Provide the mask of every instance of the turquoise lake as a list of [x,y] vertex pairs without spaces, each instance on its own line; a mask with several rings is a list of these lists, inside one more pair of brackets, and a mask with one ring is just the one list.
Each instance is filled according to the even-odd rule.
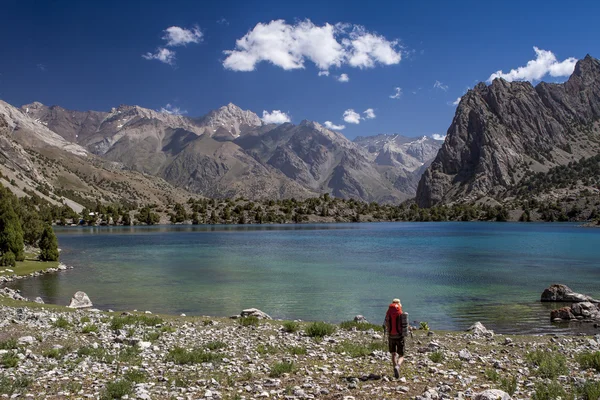
[[56,228],[63,262],[76,268],[61,273],[20,281],[13,285],[29,297],[41,296],[46,302],[66,305],[77,290],[85,291],[99,309],[151,311],[157,313],[222,316],[237,314],[244,308],[256,307],[276,318],[340,322],[361,314],[374,323],[381,323],[388,304],[394,296],[400,298],[412,321],[427,321],[432,329],[464,329],[477,320],[498,332],[560,332],[581,327],[551,324],[548,311],[560,305],[539,303],[541,292],[551,283],[564,283],[576,291],[600,297],[600,229],[582,228],[569,224],[480,223],[374,223],[356,224],[113,227]]

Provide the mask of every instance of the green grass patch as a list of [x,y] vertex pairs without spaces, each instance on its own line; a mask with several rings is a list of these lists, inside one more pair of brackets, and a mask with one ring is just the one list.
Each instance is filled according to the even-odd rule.
[[272,365],[270,370],[269,377],[273,378],[277,378],[282,376],[283,374],[287,373],[291,373],[294,371],[295,367],[293,362],[279,362]]
[[305,332],[307,336],[315,338],[322,338],[326,336],[332,335],[336,330],[336,326],[325,322],[314,322],[306,327]]
[[147,374],[144,371],[136,369],[130,369],[124,373],[123,376],[124,379],[130,382],[137,383],[141,383],[146,382],[147,378]]
[[61,316],[53,323],[53,326],[56,328],[65,329],[69,329],[71,326],[70,322],[65,318]]
[[443,361],[444,360],[444,356],[443,352],[439,351],[437,351],[430,353],[429,356],[428,356],[431,361],[435,363],[439,363]]
[[103,400],[120,399],[127,395],[128,396],[133,393],[133,383],[124,379],[120,379],[112,382],[107,383],[104,390],[101,395],[100,399]]
[[577,392],[578,396],[584,400],[596,400],[600,398],[600,382],[596,381],[586,381],[585,383],[577,388]]
[[558,376],[568,374],[568,369],[566,363],[566,358],[563,354],[553,351],[535,350],[535,351],[528,353],[526,357],[532,366],[536,367],[536,372],[541,378],[556,379]]
[[114,331],[123,329],[126,326],[151,326],[151,327],[163,324],[164,323],[163,319],[157,316],[141,315],[128,315],[122,316],[114,316],[111,321],[110,325],[112,330]]
[[226,347],[227,347],[226,343],[219,341],[210,341],[212,342],[208,342],[205,346],[208,350],[213,351],[222,349]]
[[134,346],[128,346],[118,354],[118,359],[119,361],[127,363],[132,364],[138,363],[140,361],[140,357],[141,351],[138,347]]
[[258,317],[250,315],[252,316],[242,317],[238,319],[238,323],[242,326],[246,327],[251,326],[257,326],[261,323]]
[[290,333],[294,333],[300,330],[300,325],[298,322],[292,321],[287,321],[283,323],[283,328],[284,332]]
[[351,331],[354,329],[358,331],[364,331],[373,330],[379,332],[383,332],[383,327],[378,325],[373,324],[366,322],[349,321],[345,321],[340,323],[340,327],[345,330]]
[[509,395],[513,396],[516,391],[518,382],[516,376],[511,376],[507,377],[501,377],[500,379],[499,386],[500,390],[502,390],[509,394]]
[[5,394],[10,396],[16,393],[18,393],[30,386],[31,380],[27,378],[18,376],[14,380],[6,376],[2,376],[0,379],[0,394]]
[[256,348],[257,353],[258,353],[262,355],[273,354],[277,354],[279,351],[277,347],[271,345],[267,345],[259,344]]
[[3,355],[0,359],[0,364],[5,368],[13,368],[17,366],[19,361],[19,358],[15,352],[11,351],[9,351],[9,352]]
[[93,333],[97,333],[99,330],[98,326],[94,324],[86,324],[82,329],[82,333],[85,334]]
[[291,346],[286,349],[289,354],[294,355],[305,355],[307,354],[307,350],[306,347],[300,346]]
[[555,400],[560,399],[565,400],[573,397],[568,395],[561,384],[555,381],[552,381],[548,383],[541,382],[537,382],[534,387],[534,392],[532,396],[532,400]]
[[153,342],[156,341],[160,338],[161,334],[161,332],[157,331],[152,331],[144,334],[144,339],[147,341]]
[[51,268],[55,268],[58,267],[59,263],[58,261],[44,262],[37,260],[35,255],[33,254],[26,253],[24,261],[17,261],[15,268],[7,267],[0,267],[0,270],[12,269],[15,272],[1,272],[0,276],[5,275],[16,275],[21,276],[30,274],[36,272]]
[[217,353],[207,352],[202,349],[196,348],[189,351],[181,347],[175,347],[170,350],[167,356],[167,360],[179,365],[194,364],[209,362],[219,362],[222,360],[223,356]]
[[102,347],[95,348],[91,346],[84,346],[78,349],[77,353],[79,357],[89,357],[101,362],[110,364],[115,360],[115,356],[110,354]]
[[85,324],[91,322],[91,319],[87,316],[83,316],[80,320],[79,322],[82,324]]
[[67,348],[63,348],[57,349],[58,348],[53,348],[43,351],[42,354],[43,356],[49,358],[56,359],[60,359],[69,351]]
[[600,371],[600,351],[594,352],[584,352],[577,355],[576,358],[582,369],[595,369],[596,371]]
[[497,370],[493,368],[487,368],[484,372],[484,376],[490,381],[496,383],[500,378],[500,376]]
[[17,349],[18,347],[18,342],[16,339],[12,338],[2,341],[0,341],[0,350],[10,350]]
[[373,351],[377,350],[381,350],[386,347],[382,342],[360,343],[353,342],[349,341],[344,341],[334,346],[334,351],[339,354],[345,354],[353,358],[365,357],[370,355]]

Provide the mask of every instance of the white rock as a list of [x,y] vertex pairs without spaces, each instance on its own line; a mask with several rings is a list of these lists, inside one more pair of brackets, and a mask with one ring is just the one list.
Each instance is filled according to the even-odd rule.
[[86,293],[82,291],[77,291],[74,295],[69,306],[67,307],[79,309],[80,308],[88,308],[93,306],[93,305],[90,299]]
[[510,400],[511,396],[505,392],[497,389],[489,389],[477,394],[473,397],[473,400]]
[[36,341],[36,339],[32,336],[23,336],[25,337],[21,337],[18,339],[18,343],[24,345],[30,345],[35,343]]

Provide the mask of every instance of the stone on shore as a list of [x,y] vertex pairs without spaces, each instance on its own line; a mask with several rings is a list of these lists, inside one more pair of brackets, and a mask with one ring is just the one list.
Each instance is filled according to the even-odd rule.
[[554,310],[551,311],[550,316],[552,321],[558,321],[562,320],[567,321],[571,320],[592,321],[600,321],[600,305],[589,302],[577,302],[579,303],[574,303],[569,306]]
[[544,290],[541,296],[541,302],[583,302],[600,303],[600,301],[596,300],[589,296],[582,294],[574,292],[567,286],[562,284],[553,284]]
[[510,400],[511,396],[507,393],[501,390],[495,389],[489,389],[477,394],[473,397],[473,400]]
[[480,337],[491,338],[494,336],[494,332],[492,330],[488,330],[481,322],[477,322],[467,329],[468,333],[469,332],[475,337]]
[[243,317],[247,317],[252,316],[256,317],[260,319],[265,319],[270,320],[272,319],[269,315],[258,309],[254,308],[248,308],[250,309],[245,309],[241,312],[240,316]]
[[88,308],[93,306],[93,305],[90,299],[86,293],[82,291],[77,291],[74,295],[70,303],[69,308],[77,308],[75,309],[84,308]]
[[360,323],[368,323],[367,319],[362,315],[357,315],[354,317],[354,321]]

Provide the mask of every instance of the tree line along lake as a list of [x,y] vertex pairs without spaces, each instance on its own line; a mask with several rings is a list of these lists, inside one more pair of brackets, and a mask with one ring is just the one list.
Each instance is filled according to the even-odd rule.
[[576,291],[600,297],[600,230],[559,223],[444,223],[384,223],[273,225],[100,227],[56,228],[62,262],[75,268],[65,272],[15,282],[12,287],[20,289],[26,297],[40,296],[47,302],[66,305],[77,290],[85,291],[99,309],[151,311],[155,313],[224,316],[238,314],[243,308],[256,307],[276,318],[340,322],[361,314],[374,323],[381,323],[389,300],[399,296],[412,321],[426,321],[433,330],[460,330],[477,321],[499,332],[514,333],[556,332],[581,328],[550,323],[549,310],[560,305],[539,303],[541,292],[552,283],[564,283]]

